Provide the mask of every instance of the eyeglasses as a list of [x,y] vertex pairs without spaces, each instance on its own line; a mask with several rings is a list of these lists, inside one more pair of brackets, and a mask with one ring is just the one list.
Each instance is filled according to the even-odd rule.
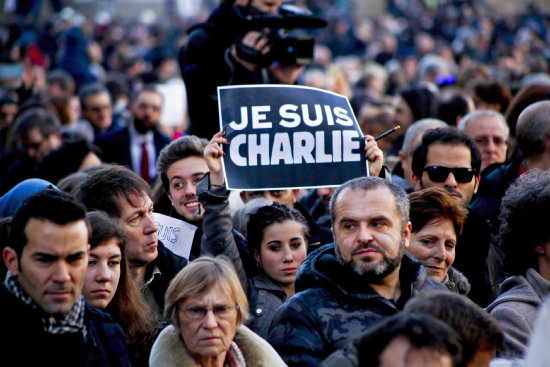
[[495,146],[499,147],[507,144],[507,142],[504,138],[497,136],[490,137],[486,136],[482,136],[475,138],[475,143],[481,146],[487,146],[491,139]]
[[208,312],[212,311],[214,315],[217,319],[227,319],[233,316],[236,310],[240,307],[236,305],[221,304],[223,305],[214,305],[213,307],[209,307],[194,305],[179,309],[184,313],[184,315],[188,318],[195,321],[203,320]]
[[424,168],[425,171],[427,171],[429,177],[432,182],[440,183],[445,181],[448,177],[452,172],[455,179],[458,183],[470,183],[476,172],[469,168],[451,168],[443,166],[429,166]]

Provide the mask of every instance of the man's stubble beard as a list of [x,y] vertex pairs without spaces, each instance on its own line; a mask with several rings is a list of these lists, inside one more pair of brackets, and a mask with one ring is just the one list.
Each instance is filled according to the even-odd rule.
[[[379,246],[370,244],[364,244],[356,248],[352,252],[351,259],[348,261],[343,259],[337,243],[335,244],[336,256],[340,264],[341,264],[345,267],[351,268],[354,272],[363,277],[366,278],[368,283],[377,283],[379,282],[398,268],[401,262],[405,249],[405,237],[402,236],[397,255],[392,258],[387,256],[386,254]],[[382,254],[383,259],[375,263],[358,263],[353,260],[353,253],[363,248],[367,248],[369,247],[374,248]]]
[[[468,208],[469,205],[473,196],[473,192],[469,197],[465,197],[462,193],[457,190],[447,187],[443,187],[443,189],[448,192],[447,193],[451,195],[453,199],[457,200],[463,207]],[[421,178],[420,180],[420,189],[422,190],[426,188],[423,183]],[[458,197],[453,196],[453,195],[457,195]]]

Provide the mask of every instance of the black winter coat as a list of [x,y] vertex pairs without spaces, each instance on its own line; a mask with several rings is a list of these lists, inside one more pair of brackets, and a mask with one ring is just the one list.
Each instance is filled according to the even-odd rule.
[[217,104],[217,87],[225,85],[252,84],[260,84],[264,82],[260,72],[250,72],[232,58],[230,51],[231,46],[239,40],[245,32],[240,26],[239,18],[233,7],[231,2],[224,2],[212,12],[207,21],[190,29],[188,40],[179,51],[178,58],[181,73],[187,89],[187,100],[190,121],[189,134],[209,139],[219,131],[219,120]]
[[329,244],[320,248],[309,255],[300,268],[295,285],[297,293],[278,309],[273,319],[269,333],[268,340],[289,366],[317,366],[334,351],[345,346],[383,318],[397,313],[411,297],[423,292],[447,289],[442,284],[426,277],[426,273],[420,262],[405,254],[402,260],[400,271],[401,296],[396,303],[377,294],[368,284],[365,279],[349,268],[342,266],[336,258],[334,244]]
[[86,304],[85,315],[85,322],[87,333],[85,337],[80,333],[63,334],[57,335],[47,334],[44,330],[40,310],[35,309],[19,300],[7,290],[3,283],[0,287],[0,323],[2,327],[2,343],[0,343],[0,354],[2,358],[2,365],[11,366],[84,366],[88,367],[119,366],[130,366],[125,336],[121,327],[107,314],[91,307]]

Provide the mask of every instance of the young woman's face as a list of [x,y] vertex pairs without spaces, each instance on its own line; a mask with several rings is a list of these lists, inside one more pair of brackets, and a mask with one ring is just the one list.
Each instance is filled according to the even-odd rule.
[[116,238],[112,238],[90,250],[89,262],[82,292],[87,302],[93,307],[101,309],[105,309],[115,295],[119,282],[121,271],[121,251]]
[[263,237],[260,248],[260,253],[255,254],[256,260],[261,261],[262,267],[266,274],[276,282],[283,285],[294,283],[297,271],[307,254],[306,238],[304,232],[302,224],[292,220],[288,220],[281,223],[274,223],[264,229]]

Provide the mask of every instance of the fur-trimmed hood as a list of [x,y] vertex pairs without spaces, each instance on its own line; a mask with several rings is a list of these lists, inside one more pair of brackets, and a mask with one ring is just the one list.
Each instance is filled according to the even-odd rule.
[[[161,332],[152,349],[149,361],[150,367],[196,367],[194,360],[183,346],[179,336],[179,332],[174,326],[170,325]],[[243,354],[248,367],[282,367],[286,365],[274,349],[268,343],[245,326],[242,325],[237,327],[235,336],[233,341],[237,344]]]
[[471,286],[469,281],[463,273],[452,267],[450,267],[448,271],[447,277],[443,283],[447,288],[453,292],[463,295],[467,295],[469,293]]

